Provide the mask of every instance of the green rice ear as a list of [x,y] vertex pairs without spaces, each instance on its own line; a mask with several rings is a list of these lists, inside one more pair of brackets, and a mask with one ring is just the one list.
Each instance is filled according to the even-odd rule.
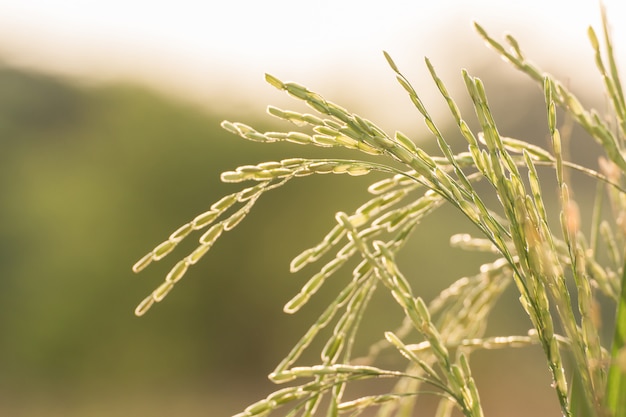
[[[301,274],[315,267],[282,310],[294,314],[315,298],[323,300],[334,287],[338,291],[269,377],[275,383],[291,382],[293,386],[280,389],[248,407],[236,417],[268,416],[283,406],[282,415],[335,416],[342,412],[356,415],[377,407],[379,417],[415,415],[418,396],[433,391],[442,398],[438,415],[449,415],[455,407],[466,417],[483,417],[482,405],[471,369],[471,353],[478,349],[540,347],[562,416],[572,417],[626,416],[626,374],[623,367],[626,335],[626,276],[624,256],[626,205],[624,178],[626,170],[626,108],[604,9],[602,37],[591,27],[587,33],[612,111],[606,118],[590,108],[564,85],[527,60],[517,39],[507,34],[501,43],[477,23],[473,24],[480,37],[505,60],[539,84],[545,103],[549,147],[541,147],[526,138],[513,138],[503,135],[488,101],[490,85],[463,69],[461,73],[474,115],[465,115],[428,58],[424,62],[447,108],[461,146],[451,139],[448,126],[442,127],[433,119],[418,93],[387,52],[382,54],[427,128],[428,135],[413,139],[399,131],[390,135],[379,126],[299,84],[264,75],[267,82],[312,109],[310,114],[268,106],[267,114],[296,126],[296,131],[259,131],[245,123],[224,121],[222,127],[242,139],[268,144],[314,146],[325,155],[317,158],[297,157],[239,166],[221,174],[222,181],[232,183],[252,182],[214,202],[208,209],[174,231],[132,266],[137,273],[178,250],[181,242],[197,232],[197,245],[175,262],[165,277],[136,308],[139,317],[162,300],[226,233],[241,224],[261,197],[300,177],[322,174],[374,175],[363,201],[339,208],[330,230],[291,261],[290,272]],[[449,241],[456,248],[483,252],[491,258],[473,275],[450,281],[429,303],[424,298],[424,279],[443,283],[447,277],[426,276],[420,267],[423,253],[400,254],[410,238],[429,240],[421,231],[420,224],[445,203],[460,213],[472,227],[472,233],[455,234]],[[512,285],[532,327],[526,335],[487,336],[487,323],[499,298]],[[383,291],[403,318],[396,330],[384,329],[382,340],[363,347],[359,331],[373,319],[367,313],[376,292]],[[589,135],[581,138],[603,150],[600,170],[568,160],[566,129],[560,131],[557,116],[564,112]],[[595,310],[599,299],[606,299],[615,310],[614,339],[610,348],[603,345]],[[589,222],[578,212],[578,174],[599,182]],[[379,387],[386,391],[345,399],[348,385],[365,379],[374,385],[383,377],[396,381]],[[299,365],[298,361],[318,357],[319,364]],[[393,354],[402,364],[385,369]],[[454,255],[437,257],[454,262]],[[385,326],[397,327],[384,316]],[[381,352],[387,348],[392,353],[381,358]]]

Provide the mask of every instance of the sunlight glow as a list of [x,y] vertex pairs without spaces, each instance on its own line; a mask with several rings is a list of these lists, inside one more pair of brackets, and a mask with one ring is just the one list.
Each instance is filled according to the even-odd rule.
[[[323,87],[336,87],[345,81],[349,85],[367,80],[372,74],[389,73],[380,51],[387,50],[401,62],[422,67],[422,56],[428,56],[436,62],[451,61],[455,72],[462,66],[470,50],[482,44],[471,28],[472,19],[478,21],[496,36],[510,30],[537,59],[556,60],[582,53],[589,55],[586,29],[589,24],[599,27],[599,8],[596,0],[530,0],[518,2],[444,0],[438,2],[387,0],[383,2],[341,1],[294,2],[286,0],[201,2],[192,0],[164,1],[126,1],[32,0],[12,1],[0,0],[0,58],[9,64],[40,69],[85,80],[133,79],[167,90],[176,91],[200,101],[251,88],[265,87],[261,77],[267,72]],[[604,1],[614,22],[622,21],[625,8],[619,0]],[[625,29],[614,23],[613,28],[618,50],[626,43]],[[550,54],[542,57],[543,45]],[[553,54],[557,46],[562,54]]]

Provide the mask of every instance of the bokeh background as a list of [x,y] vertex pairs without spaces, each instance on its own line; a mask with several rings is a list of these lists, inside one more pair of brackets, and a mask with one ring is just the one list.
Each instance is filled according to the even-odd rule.
[[[607,109],[585,33],[589,24],[599,27],[599,10],[596,1],[467,2],[448,0],[437,2],[279,1],[177,2],[104,1],[0,1],[0,416],[229,416],[273,389],[266,377],[322,309],[333,288],[324,291],[300,314],[286,317],[281,308],[313,271],[289,275],[289,260],[319,240],[331,226],[335,211],[355,209],[365,197],[369,178],[332,177],[304,178],[264,197],[250,216],[237,229],[225,235],[199,265],[195,267],[165,300],[140,319],[133,315],[134,306],[157,285],[174,262],[194,246],[187,246],[136,277],[129,267],[171,232],[235,188],[219,182],[219,174],[239,165],[321,152],[294,145],[262,145],[243,141],[219,129],[220,120],[228,119],[266,128],[282,128],[264,114],[265,105],[301,106],[262,82],[264,71],[305,85],[390,131],[402,130],[427,149],[435,149],[420,120],[380,53],[386,49],[420,92],[442,127],[451,124],[422,61],[428,55],[463,108],[468,105],[459,70],[466,68],[484,80],[503,134],[546,143],[546,125],[540,88],[512,69],[484,46],[470,24],[476,19],[496,37],[511,31],[534,62],[558,76],[589,105]],[[557,415],[558,409],[539,349],[525,349],[473,355],[487,415]],[[400,259],[416,288],[427,300],[460,276],[472,274],[485,258],[447,248],[450,234],[472,230],[453,210],[444,208],[421,228]],[[529,325],[512,292],[505,295],[489,328],[490,335],[525,332]],[[363,340],[376,340],[397,323],[392,300],[376,298]],[[626,47],[623,7],[617,0],[606,2],[613,25],[618,60]],[[572,151],[588,155],[582,145]],[[585,187],[576,194],[584,201]]]

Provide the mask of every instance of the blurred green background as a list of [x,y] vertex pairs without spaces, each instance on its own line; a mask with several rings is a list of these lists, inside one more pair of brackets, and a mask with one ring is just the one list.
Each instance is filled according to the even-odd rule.
[[[303,312],[291,317],[282,313],[282,306],[314,271],[312,267],[292,276],[287,269],[290,259],[319,240],[334,223],[334,212],[355,210],[365,197],[369,177],[326,176],[302,178],[262,198],[250,216],[235,230],[223,236],[201,263],[192,269],[174,291],[141,319],[132,315],[136,304],[158,285],[171,265],[194,247],[192,242],[136,277],[131,271],[132,264],[181,225],[208,208],[213,201],[240,186],[219,183],[219,174],[239,165],[321,153],[298,145],[262,145],[245,141],[222,131],[218,124],[226,116],[258,127],[288,129],[288,125],[272,126],[259,105],[254,113],[218,114],[129,83],[86,87],[67,80],[4,66],[0,73],[0,416],[229,416],[268,393],[272,386],[265,378],[323,308],[334,287],[322,291]],[[487,415],[556,415],[558,410],[539,349],[528,349],[473,355]],[[421,226],[400,260],[418,292],[428,299],[457,278],[474,272],[486,258],[447,248],[451,233],[472,230],[452,209],[444,208],[430,221]],[[530,82],[496,75],[487,67],[476,66],[476,73],[483,74],[504,134],[545,141],[545,114],[540,90]],[[396,328],[399,316],[391,298],[382,293],[365,323],[363,341],[377,340],[385,329]],[[505,295],[489,331],[493,335],[525,332],[529,326],[512,292]],[[409,101],[392,105],[410,107]],[[350,98],[340,103],[350,108]]]

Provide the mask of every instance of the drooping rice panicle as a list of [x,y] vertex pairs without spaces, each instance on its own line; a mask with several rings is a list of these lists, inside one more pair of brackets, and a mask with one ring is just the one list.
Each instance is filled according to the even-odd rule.
[[[626,373],[621,362],[626,355],[626,322],[624,254],[621,249],[626,243],[626,189],[622,183],[626,165],[626,106],[604,9],[602,13],[605,55],[593,27],[587,32],[617,126],[582,104],[570,90],[527,60],[516,38],[506,35],[504,45],[490,36],[479,24],[474,25],[480,36],[506,60],[538,82],[543,89],[551,147],[543,148],[522,139],[502,136],[489,105],[484,83],[464,70],[461,74],[480,128],[474,132],[429,59],[425,64],[468,148],[458,153],[433,119],[416,90],[386,51],[385,58],[422,118],[441,155],[430,155],[418,142],[399,130],[390,135],[377,125],[297,83],[285,82],[267,73],[266,82],[311,107],[313,114],[268,107],[269,115],[307,131],[259,131],[243,123],[224,121],[221,127],[247,140],[265,143],[284,142],[354,152],[352,159],[292,158],[241,166],[221,174],[221,181],[235,183],[249,181],[253,184],[218,200],[209,209],[175,231],[133,266],[135,273],[170,254],[192,233],[199,232],[198,246],[170,269],[164,280],[135,310],[139,316],[166,296],[192,266],[208,252],[220,236],[238,226],[261,196],[295,178],[317,174],[346,174],[357,177],[374,172],[383,176],[368,186],[370,196],[350,212],[337,212],[335,225],[316,244],[302,251],[289,265],[293,273],[319,261],[320,265],[283,309],[293,314],[305,305],[332,276],[341,279],[344,269],[353,268],[347,283],[269,376],[276,383],[292,382],[304,377],[308,382],[278,390],[243,410],[237,417],[266,416],[285,406],[288,417],[312,417],[325,407],[328,417],[346,413],[356,417],[371,407],[378,407],[378,417],[408,417],[414,415],[417,397],[428,387],[441,397],[437,417],[451,416],[455,407],[467,417],[482,417],[482,407],[469,362],[472,351],[541,345],[563,416],[605,417],[607,409],[616,417],[626,411]],[[456,234],[450,240],[452,246],[494,255],[475,275],[458,279],[427,304],[416,289],[423,276],[401,272],[396,256],[425,218],[446,202],[460,211],[477,229],[479,236]],[[405,316],[396,331],[386,330],[384,339],[372,345],[364,358],[353,358],[357,337],[373,294],[380,288],[387,290]],[[533,326],[527,335],[488,336],[486,323],[499,297],[512,282],[516,286],[521,304]],[[566,144],[557,125],[557,107],[563,108],[605,151],[598,170],[568,160]],[[570,172],[575,170],[598,182],[589,238],[585,237]],[[612,349],[603,347],[599,332],[597,298],[600,293],[617,303],[617,318]],[[396,380],[389,392],[344,399],[350,382],[384,377]],[[396,350],[406,362],[401,372],[374,366],[384,349]],[[305,351],[322,335],[328,338],[321,344],[319,365],[298,365]],[[558,209],[554,214],[545,190],[556,182]],[[605,192],[614,219],[605,220],[602,205]],[[551,224],[552,217],[559,217],[558,227]],[[544,178],[542,167],[552,168]],[[488,191],[476,186],[482,180]],[[484,198],[488,192],[497,199]]]

